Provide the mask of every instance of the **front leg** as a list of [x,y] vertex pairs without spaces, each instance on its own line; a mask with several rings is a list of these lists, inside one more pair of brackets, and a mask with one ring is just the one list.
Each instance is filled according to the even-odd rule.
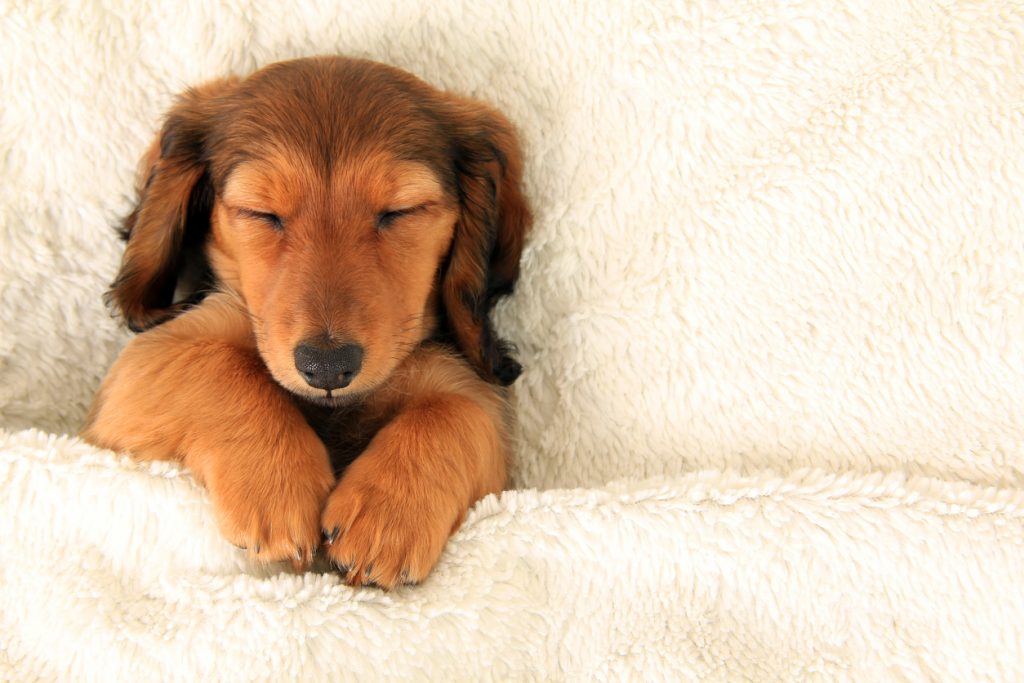
[[270,377],[257,352],[243,304],[229,294],[215,294],[188,312],[134,338],[125,349],[101,386],[82,436],[89,442],[107,448],[126,451],[141,459],[167,459],[183,461],[209,490],[221,531],[232,543],[244,547],[262,560],[291,560],[299,566],[310,562],[320,540],[319,517],[334,480],[326,449],[282,389]]
[[470,506],[484,495],[502,490],[506,477],[507,440],[504,402],[497,389],[480,379],[464,362],[437,349],[419,349],[374,400],[383,402],[381,409],[394,410],[395,417],[380,430],[363,453],[349,466],[327,502],[322,521],[328,544],[326,552],[352,585],[373,584],[389,589],[398,584],[420,582],[434,566],[449,536],[458,528]]

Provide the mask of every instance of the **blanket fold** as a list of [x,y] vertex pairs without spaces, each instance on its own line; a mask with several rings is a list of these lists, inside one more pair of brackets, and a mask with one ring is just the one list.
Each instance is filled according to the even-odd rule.
[[353,680],[388,676],[438,680],[714,680],[883,680],[900,679],[1015,680],[1024,676],[1019,647],[1024,638],[1024,565],[1024,492],[899,475],[836,475],[813,469],[750,476],[710,471],[590,489],[509,492],[479,502],[426,583],[389,592],[345,587],[330,571],[293,575],[283,566],[255,565],[218,535],[205,493],[186,472],[165,463],[139,464],[67,437],[26,431],[0,434],[0,657],[0,678],[83,680]]

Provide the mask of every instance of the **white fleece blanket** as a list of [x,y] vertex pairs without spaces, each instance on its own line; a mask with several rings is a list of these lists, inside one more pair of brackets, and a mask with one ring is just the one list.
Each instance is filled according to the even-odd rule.
[[[71,3],[0,3],[0,674],[0,680],[332,680],[396,676],[435,680],[835,680],[1024,680],[1024,7],[1018,2],[941,2],[567,3],[527,0],[502,8],[474,0],[290,3],[83,0]],[[174,94],[191,83],[287,58],[329,51],[394,62],[436,84],[493,102],[521,127],[527,158],[526,183],[538,217],[517,294],[498,311],[500,330],[518,344],[526,371],[517,384],[517,491],[480,502],[425,584],[388,593],[343,587],[331,574],[256,567],[218,537],[205,494],[186,474],[164,465],[140,465],[58,434],[75,432],[101,377],[126,338],[100,302],[121,250],[109,227],[129,208],[133,170]]]

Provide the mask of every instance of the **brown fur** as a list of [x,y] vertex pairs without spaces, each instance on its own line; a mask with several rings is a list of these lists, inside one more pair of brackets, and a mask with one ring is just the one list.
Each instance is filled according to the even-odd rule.
[[[138,206],[124,223],[127,248],[110,298],[132,328],[143,332],[127,346],[99,390],[82,436],[99,445],[133,452],[138,457],[183,460],[209,489],[225,537],[266,560],[290,559],[300,566],[311,562],[323,529],[330,541],[325,549],[350,582],[391,586],[424,578],[471,504],[505,485],[508,430],[501,384],[513,382],[520,369],[491,328],[487,312],[515,283],[529,214],[520,190],[521,161],[514,133],[505,119],[484,105],[443,93],[396,69],[360,60],[318,58],[275,64],[245,79],[225,79],[187,92],[169,114],[160,136],[143,159]],[[310,338],[363,346],[362,368],[347,387],[327,391],[311,387],[295,367],[294,348]]]

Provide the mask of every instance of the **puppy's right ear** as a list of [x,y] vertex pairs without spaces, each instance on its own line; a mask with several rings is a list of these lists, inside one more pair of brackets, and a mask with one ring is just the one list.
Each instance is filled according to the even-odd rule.
[[173,303],[179,273],[185,265],[186,246],[200,246],[208,231],[213,197],[205,156],[206,140],[211,119],[224,102],[224,95],[234,87],[238,79],[223,79],[191,89],[182,94],[168,114],[159,135],[141,161],[137,185],[138,198],[135,208],[122,222],[120,233],[127,243],[119,272],[107,296],[108,302],[120,312],[131,330],[139,332],[165,321],[180,312],[182,307]]

